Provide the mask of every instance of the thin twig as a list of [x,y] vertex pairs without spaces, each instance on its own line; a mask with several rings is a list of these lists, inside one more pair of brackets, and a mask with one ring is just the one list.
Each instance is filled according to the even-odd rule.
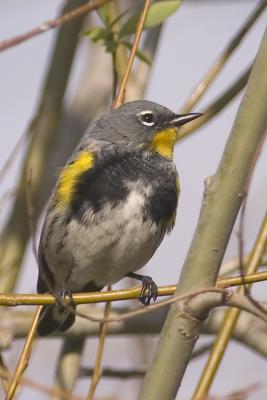
[[262,389],[263,385],[262,383],[253,383],[244,387],[244,384],[242,384],[242,389],[235,391],[233,391],[224,395],[214,396],[209,396],[209,400],[247,400],[252,397],[250,395],[254,392],[260,389]]
[[[107,326],[106,322],[101,322],[100,327],[99,340],[94,370],[88,395],[88,400],[93,400],[96,388],[100,379],[102,375],[102,371],[101,366],[105,340],[107,331]],[[108,319],[111,307],[111,303],[106,303],[104,311],[104,320]]]
[[38,266],[38,254],[36,242],[36,237],[35,235],[36,231],[34,221],[35,221],[34,216],[34,209],[31,196],[31,184],[32,172],[32,168],[30,168],[27,175],[26,182],[26,200],[28,219],[29,225],[29,229],[31,234],[32,240],[32,250],[37,264]]
[[[265,321],[267,320],[266,313],[267,305],[262,302],[264,313],[252,304],[247,297],[239,294],[235,294],[226,288],[217,288],[211,287],[209,288],[188,292],[182,295],[174,296],[167,300],[139,309],[131,311],[120,310],[112,314],[112,316],[107,319],[103,319],[103,316],[99,317],[99,312],[93,313],[94,317],[90,317],[91,321],[99,323],[104,322],[121,322],[135,317],[139,317],[145,314],[153,312],[171,304],[181,302],[189,304],[190,302],[196,303],[196,305],[202,304],[202,310],[221,306],[226,305],[239,308],[245,311],[249,312]],[[83,329],[78,328],[78,330],[74,328],[73,332],[70,332],[70,336],[78,334],[79,335],[83,335]],[[85,332],[92,332],[95,336],[96,332],[92,325],[87,329],[85,324]],[[18,328],[20,331],[18,338],[24,333],[25,327],[21,331],[20,321]],[[29,317],[24,311],[26,323],[27,325]],[[11,326],[13,326],[12,318],[6,316],[7,320],[11,319]],[[15,313],[15,321],[18,316],[19,313]],[[115,330],[112,328],[113,333],[118,330],[115,326]],[[18,324],[15,322],[15,328]],[[12,317],[14,316],[12,312]]]
[[[229,240],[232,229],[242,202],[242,197],[237,196],[244,190],[259,143],[263,138],[266,126],[267,75],[265,69],[267,54],[267,32],[265,32],[253,67],[247,87],[217,170],[210,185],[206,191],[198,222],[179,280],[176,293],[183,293],[192,288],[207,287],[215,284],[223,256]],[[139,393],[139,400],[175,397],[182,380],[201,327],[201,320],[197,318],[193,319],[185,312],[175,305],[169,311],[151,363]],[[205,398],[206,392],[201,398]],[[248,301],[246,297],[242,297]]]
[[5,40],[0,42],[0,51],[3,51],[7,49],[17,45],[47,31],[51,29],[57,28],[65,23],[70,21],[86,13],[94,10],[111,0],[94,0],[87,3],[53,20],[46,21],[39,26],[31,30],[24,33]]
[[[7,394],[8,387],[8,383],[6,378],[2,376],[1,377],[1,381],[3,388],[4,393]],[[8,370],[3,359],[3,357],[1,353],[0,356],[0,370],[4,369],[5,370],[7,371],[8,374]]]
[[126,86],[129,78],[132,66],[138,46],[140,40],[144,25],[147,14],[151,1],[152,0],[145,0],[145,5],[143,10],[140,16],[137,26],[134,40],[129,57],[127,64],[126,70],[117,96],[114,102],[113,103],[113,108],[116,108],[122,105],[124,101],[125,95]]
[[5,177],[9,170],[12,164],[15,160],[17,155],[18,155],[20,149],[26,138],[28,138],[28,137],[31,132],[31,130],[26,130],[28,131],[24,132],[23,133],[18,140],[11,152],[0,171],[0,183],[1,183],[4,177]]
[[236,232],[238,240],[238,247],[239,269],[239,273],[243,281],[243,285],[242,286],[246,295],[246,296],[251,297],[250,294],[250,290],[249,288],[244,281],[245,272],[244,251],[245,226],[245,217],[247,201],[248,189],[249,184],[250,186],[250,182],[249,180],[247,187],[244,191],[243,196],[244,198],[243,203],[241,207],[240,213],[239,228],[237,232]]
[[116,93],[118,81],[118,76],[115,63],[115,55],[116,54],[112,53],[112,70],[113,74],[112,91],[112,98],[113,102],[116,96]]
[[9,155],[0,171],[0,184],[4,178],[7,174],[12,164],[16,159],[16,155],[17,156],[23,144],[30,138],[34,131],[36,122],[36,118],[34,117],[30,122],[25,130],[21,135],[18,140],[15,144],[12,150]]
[[54,387],[72,393],[80,373],[81,360],[86,340],[86,336],[82,337],[81,336],[77,337],[65,337],[62,345],[60,353],[58,357],[56,370],[55,374]]
[[191,122],[187,127],[185,126],[180,128],[177,133],[177,140],[183,139],[208,122],[218,114],[223,108],[229,104],[240,91],[244,88],[247,83],[251,70],[252,66],[249,66],[240,77],[236,80],[221,94],[206,107],[203,111],[203,116],[196,120]]
[[[204,369],[194,394],[193,398],[196,400],[200,400],[206,397],[217,371],[217,370],[237,321],[240,313],[240,309],[230,309],[225,312],[225,316],[220,330],[212,348],[211,352]],[[247,265],[245,269],[248,274],[255,273],[267,244],[267,215],[266,215],[260,230]],[[244,288],[242,286],[238,292],[239,294],[244,292]],[[252,306],[256,308],[255,304],[253,302]],[[242,277],[243,283],[244,281],[244,277]],[[248,298],[247,301],[251,302]],[[258,311],[262,312],[262,309]]]
[[[126,369],[117,369],[104,367],[102,370],[102,377],[105,378],[126,379],[131,379],[133,378],[138,379],[143,378],[147,370],[147,366],[142,368]],[[194,351],[191,358],[192,360],[197,358],[206,353],[211,347],[213,342],[211,342],[200,346]],[[80,371],[80,378],[89,377],[93,376],[94,368],[82,367]]]
[[[22,386],[23,385],[28,386],[47,395],[53,396],[53,395],[63,400],[84,400],[84,397],[76,396],[78,395],[73,395],[70,393],[66,391],[51,387],[49,387],[41,383],[37,382],[36,381],[26,377],[22,377],[20,382]],[[8,370],[3,368],[0,365],[0,374],[1,378],[7,381],[11,378],[11,375]]]
[[266,281],[267,279],[267,271],[263,271],[257,273],[247,274],[243,276],[240,275],[226,278],[218,278],[216,285],[218,287],[224,287],[241,286],[245,284],[249,284],[259,282]]
[[[112,104],[116,97],[118,86],[121,83],[127,67],[127,48],[120,43],[118,43],[115,50],[112,54],[112,68],[113,72],[112,93]],[[106,8],[108,15],[108,20],[111,21],[109,29],[111,30],[113,36],[116,37],[117,33],[121,30],[121,22],[120,18],[122,15],[118,2],[114,1]]]
[[[267,245],[267,214],[266,214],[252,251],[245,267],[244,262],[244,228],[247,197],[252,177],[252,171],[253,171],[262,148],[264,137],[263,140],[259,142],[258,148],[255,154],[247,180],[246,185],[241,194],[244,199],[241,209],[239,229],[237,233],[238,237],[239,263],[240,275],[242,282],[242,286],[239,288],[238,293],[244,293],[254,307],[264,314],[266,310],[260,303],[253,299],[250,293],[250,285],[246,286],[245,278],[245,273],[252,274],[257,270]],[[194,395],[194,399],[199,400],[208,394],[211,385],[213,381],[232,334],[240,314],[240,309],[231,309],[226,311],[222,324],[204,369]]]
[[[77,293],[73,293],[73,300],[76,305],[85,304],[92,304],[106,302],[128,300],[138,299],[140,295],[140,286],[127,289],[115,290],[103,292]],[[25,294],[3,293],[0,296],[0,306],[11,306],[11,307],[23,305],[29,306],[38,305],[51,305],[55,304],[55,297],[51,294]],[[267,280],[267,271],[251,274],[247,274],[243,277],[239,276],[228,277],[222,278],[218,278],[216,285],[217,286],[222,288],[241,285],[244,283],[252,283],[261,282]],[[158,297],[170,296],[174,294],[176,287],[175,285],[158,286]]]
[[105,322],[109,323],[118,322],[124,321],[147,313],[153,312],[166,306],[182,301],[187,301],[191,299],[196,298],[204,294],[205,295],[214,293],[220,295],[220,301],[216,298],[211,307],[209,299],[206,302],[206,309],[208,305],[210,308],[224,305],[228,305],[230,307],[235,307],[245,311],[249,312],[267,322],[267,314],[265,308],[260,309],[253,304],[252,305],[250,301],[247,297],[237,294],[234,298],[234,294],[226,289],[220,288],[210,287],[208,288],[200,289],[180,295],[175,295],[168,299],[162,301],[155,304],[131,311],[123,313],[117,316],[111,317],[107,319],[103,318],[98,318],[90,316],[86,316],[83,314],[76,314],[93,322]]
[[[84,18],[82,17],[74,19],[68,23],[67,29],[63,26],[59,28],[56,40],[54,44],[51,56],[51,62],[48,69],[43,87],[43,93],[40,99],[38,110],[30,126],[32,133],[31,139],[21,167],[17,193],[10,211],[9,216],[1,233],[0,252],[0,292],[5,292],[12,291],[16,282],[29,234],[26,199],[26,179],[29,168],[33,165],[34,171],[31,188],[32,201],[35,207],[35,212],[36,216],[40,213],[43,201],[42,190],[47,172],[48,168],[47,158],[51,151],[59,135],[59,126],[62,116],[63,98],[65,94],[66,86]],[[86,3],[85,0],[74,1],[68,0],[62,9],[62,15],[63,15],[74,9],[76,4]]]
[[[247,198],[252,178],[252,174],[256,165],[258,159],[260,155],[265,141],[265,136],[259,144],[258,149],[254,157],[251,170],[247,181],[246,186],[244,189],[243,197],[244,197],[243,203],[241,208],[239,226],[239,231],[237,232],[238,240],[238,244],[239,266],[240,276],[243,278],[245,274],[244,257],[244,250],[245,244],[244,246],[245,230],[245,219],[247,202]],[[259,308],[262,312],[266,312],[261,306],[259,302],[252,297],[250,289],[251,285],[247,285],[244,281],[243,286],[245,294],[253,304],[254,306]],[[254,268],[258,269],[260,263]],[[267,218],[267,213],[265,217]],[[266,133],[267,135],[267,130]]]
[[3,193],[3,194],[0,199],[0,213],[3,212],[4,207],[7,201],[10,200],[11,197],[15,196],[16,192],[16,189],[14,188],[12,189],[10,189]]
[[266,7],[266,0],[263,0],[255,9],[244,24],[241,27],[231,40],[224,51],[222,53],[217,59],[202,79],[198,85],[194,90],[182,108],[180,113],[186,113],[190,111],[201,98],[206,91],[219,73],[222,69],[229,58],[239,45],[247,33]]
[[[146,368],[123,369],[119,370],[119,369],[103,368],[101,372],[101,376],[104,378],[126,379],[137,378],[141,379],[145,375],[146,369]],[[94,374],[95,368],[88,368],[82,367],[80,373],[80,378],[90,377]]]
[[13,376],[11,379],[10,383],[6,397],[6,400],[12,400],[14,397],[21,378],[28,364],[28,362],[32,348],[34,340],[38,322],[39,317],[43,306],[37,306],[36,311],[33,318],[32,324],[28,333],[19,359]]
[[[220,275],[219,273],[220,278],[224,277],[238,270],[239,264],[239,257],[235,257],[225,262],[224,262],[221,267],[220,270]],[[261,267],[267,265],[267,254],[264,254],[261,260],[260,265]],[[244,260],[245,265],[249,259],[250,253],[248,253],[243,256]]]
[[160,302],[140,309],[123,313],[117,316],[106,318],[93,318],[97,322],[103,322],[108,323],[119,322],[152,312],[161,308],[175,303],[182,302],[186,302],[187,313],[190,310],[189,303],[192,302],[191,311],[192,315],[197,309],[196,316],[199,317],[200,313],[206,316],[207,312],[216,307],[225,306],[236,308],[240,310],[248,312],[267,323],[267,307],[262,306],[262,310],[257,307],[245,296],[238,293],[233,293],[227,289],[222,289],[212,287],[206,288],[180,295],[175,295],[169,299]]

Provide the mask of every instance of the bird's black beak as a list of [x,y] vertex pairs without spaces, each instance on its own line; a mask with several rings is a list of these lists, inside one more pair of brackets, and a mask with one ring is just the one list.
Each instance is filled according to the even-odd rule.
[[186,114],[178,114],[168,123],[172,126],[174,126],[178,127],[183,125],[193,120],[202,116],[204,114],[200,113],[188,113]]

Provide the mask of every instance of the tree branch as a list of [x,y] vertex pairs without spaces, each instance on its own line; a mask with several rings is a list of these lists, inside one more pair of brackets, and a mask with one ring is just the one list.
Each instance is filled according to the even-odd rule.
[[64,392],[68,392],[71,394],[75,384],[80,372],[80,363],[85,342],[86,337],[66,337],[62,345],[61,351],[58,360],[55,377],[55,382],[54,387],[60,391],[54,394],[52,398],[53,400],[57,400],[61,398],[59,393]]
[[[245,312],[242,312],[233,331],[232,338],[247,347],[254,350],[260,355],[266,358],[267,356],[267,325],[265,322],[249,313]],[[201,331],[204,334],[213,335],[217,335],[219,331],[224,318],[225,312],[226,311],[218,309],[212,311],[207,319],[203,325]]]
[[224,66],[228,59],[241,43],[245,36],[261,14],[264,10],[266,8],[267,2],[266,0],[262,0],[258,6],[253,11],[247,20],[233,37],[225,49],[222,53],[217,59],[192,93],[182,108],[180,113],[187,113],[192,110],[195,105],[200,100],[211,84],[215,79]]
[[10,384],[8,388],[6,396],[6,400],[11,400],[14,398],[18,385],[20,384],[21,378],[27,366],[36,332],[39,317],[43,306],[37,306],[36,311],[34,315],[30,329],[28,333],[19,359],[13,376],[10,380]]
[[[71,393],[51,387],[49,387],[32,379],[23,377],[21,379],[21,384],[27,386],[28,386],[47,395],[56,395],[62,400],[84,400],[84,397],[79,396],[75,395],[71,395]],[[11,376],[9,372],[0,366],[0,374],[1,378],[7,380],[11,378]]]
[[[267,123],[266,105],[267,101],[267,76],[266,72],[267,54],[267,31],[266,31],[253,67],[244,97],[240,107],[220,164],[216,174],[206,189],[197,228],[190,247],[182,272],[176,294],[180,295],[187,291],[210,286],[215,283],[219,269],[232,229],[240,207],[246,185],[258,147],[263,138]],[[175,303],[171,308],[166,319],[155,354],[142,386],[139,396],[139,400],[152,400],[160,398],[169,399],[174,398],[179,387],[199,333],[201,323],[198,319],[192,320],[183,315]]]
[[144,8],[140,16],[136,29],[136,31],[129,58],[127,63],[126,70],[124,74],[120,88],[118,94],[113,103],[113,107],[116,108],[122,105],[124,101],[125,95],[126,86],[130,75],[131,70],[135,56],[138,46],[142,33],[144,25],[149,8],[151,1],[152,0],[145,0],[145,3]]
[[106,3],[111,0],[91,0],[86,4],[76,8],[74,10],[67,12],[59,17],[53,20],[47,21],[43,23],[39,26],[29,31],[9,39],[0,42],[0,52],[17,45],[47,31],[59,27],[67,22],[68,22],[100,7]]
[[[242,312],[233,333],[233,338],[243,344],[254,350],[259,354],[267,358],[267,323],[247,312]],[[140,335],[147,334],[152,335],[159,334],[167,314],[169,307],[163,307],[156,310],[152,313],[149,313],[115,323],[109,325],[109,336],[124,335]],[[0,320],[3,321],[0,329],[1,345],[1,349],[8,349],[7,345],[11,343],[9,339],[11,337],[15,339],[24,338],[27,333],[33,317],[33,313],[29,311],[9,312],[11,311],[2,311],[0,314]],[[85,338],[98,336],[99,332],[98,324],[77,317],[76,322],[69,330],[63,334],[66,339],[82,341]],[[218,333],[224,314],[224,310],[217,309],[211,312],[201,329],[202,334],[214,335]],[[84,314],[93,315],[100,320],[103,319],[103,311],[89,306],[78,306],[82,309]],[[112,309],[111,316],[117,318],[122,314],[126,313],[130,310],[123,308]],[[49,338],[62,337],[62,333],[54,332]],[[74,354],[74,370],[75,369],[76,359]],[[70,350],[70,356],[72,360],[73,354]],[[6,343],[6,335],[8,338],[8,343]]]
[[[74,303],[78,305],[83,304],[89,304],[116,301],[139,299],[141,287],[133,287],[133,288],[99,292],[74,293],[73,296]],[[13,307],[21,305],[48,305],[55,304],[56,301],[54,296],[50,294],[23,294],[5,293],[0,295],[0,306],[9,306]],[[252,283],[261,282],[267,280],[267,271],[258,272],[258,273],[234,276],[222,278],[219,277],[216,282],[216,286],[219,288],[224,288]],[[175,294],[176,289],[176,285],[167,285],[165,286],[158,287],[158,297],[170,296]]]
[[101,322],[99,332],[99,340],[96,357],[94,370],[93,373],[88,395],[88,400],[93,400],[96,389],[102,374],[102,370],[101,367],[104,348],[105,341],[107,332],[107,325],[105,321],[106,320],[108,319],[110,313],[111,307],[111,303],[106,303],[104,311],[104,315],[103,322]]
[[185,126],[178,129],[177,136],[178,141],[190,135],[211,120],[225,108],[241,91],[246,85],[248,81],[251,70],[251,66],[249,66],[243,73],[240,77],[235,80],[230,86],[206,107],[203,111],[203,116],[198,120],[192,121],[187,127]]
[[[31,140],[23,163],[21,175],[19,181],[17,194],[6,225],[1,233],[0,250],[0,292],[12,291],[16,281],[23,256],[25,247],[30,234],[27,211],[26,184],[28,172],[32,167],[31,198],[35,207],[35,218],[40,211],[40,205],[39,201],[41,189],[43,185],[44,177],[46,173],[48,156],[56,140],[57,135],[62,113],[64,95],[72,64],[79,36],[80,31],[83,21],[83,16],[72,21],[60,29],[56,40],[49,70],[47,74],[39,107],[36,116],[31,124]],[[86,0],[69,0],[62,11],[63,14],[72,10],[79,4],[83,4]]]
[[[194,399],[199,400],[203,399],[208,393],[221,361],[224,353],[240,314],[240,310],[236,309],[226,310],[224,319],[205,366],[204,368],[197,387],[194,395]],[[262,255],[266,247],[267,241],[267,215],[266,215],[249,259],[245,269],[246,272],[251,273],[255,273],[262,257]],[[245,291],[243,286],[239,288],[238,293],[242,293]]]

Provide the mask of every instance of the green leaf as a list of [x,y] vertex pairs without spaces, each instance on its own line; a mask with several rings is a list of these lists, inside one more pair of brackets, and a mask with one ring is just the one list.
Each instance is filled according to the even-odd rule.
[[[151,62],[147,56],[139,49],[137,49],[136,53],[136,57],[138,58],[145,63],[149,65],[151,65]],[[123,44],[127,49],[131,50],[132,46],[132,44],[131,43],[126,41],[122,41],[121,44]]]
[[111,28],[125,16],[131,9],[129,8],[127,9],[114,19],[115,20],[110,21],[109,26],[109,28]]
[[115,52],[118,45],[118,43],[114,38],[112,31],[111,31],[107,28],[94,27],[84,32],[83,31],[83,36],[88,36],[93,42],[98,43],[104,46],[106,51],[111,53]]
[[98,15],[105,26],[109,26],[110,22],[110,20],[109,5],[107,4],[99,8],[97,12],[98,14]]
[[[182,0],[161,0],[163,1],[158,1],[152,4],[149,9],[144,26],[145,29],[151,28],[158,25],[162,23],[170,16],[175,13],[181,4]],[[122,27],[119,33],[119,37],[123,37],[127,35],[132,34],[136,31],[136,27],[140,16],[136,14],[129,19]]]
[[83,32],[83,36],[88,36],[92,41],[96,42],[102,39],[103,40],[105,40],[107,37],[109,33],[105,28],[95,27],[88,29],[87,31]]

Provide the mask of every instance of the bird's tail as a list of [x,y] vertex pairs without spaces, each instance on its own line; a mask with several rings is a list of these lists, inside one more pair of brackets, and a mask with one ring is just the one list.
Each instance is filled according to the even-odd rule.
[[70,305],[71,309],[67,308],[63,309],[59,306],[48,305],[50,306],[46,306],[42,309],[37,329],[38,336],[45,336],[55,331],[60,331],[62,332],[66,330],[74,323],[75,319],[75,305]]

